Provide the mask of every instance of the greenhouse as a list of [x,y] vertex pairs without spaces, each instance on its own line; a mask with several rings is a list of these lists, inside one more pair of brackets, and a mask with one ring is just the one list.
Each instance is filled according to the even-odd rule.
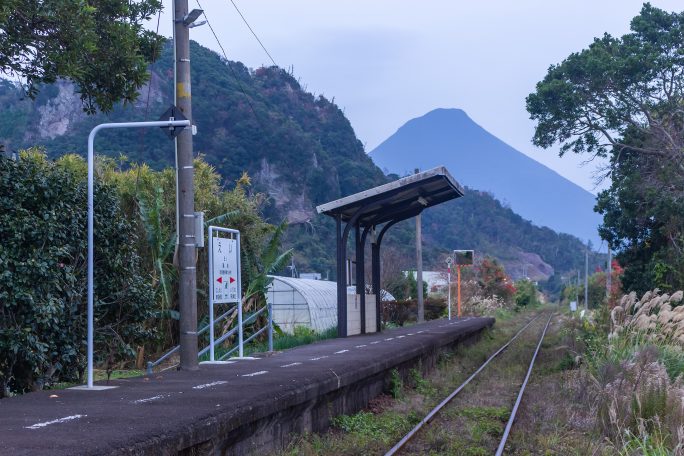
[[272,307],[274,321],[284,332],[292,334],[297,326],[308,327],[319,333],[337,325],[337,283],[330,281],[273,276],[273,282],[269,285],[266,295],[268,302]]

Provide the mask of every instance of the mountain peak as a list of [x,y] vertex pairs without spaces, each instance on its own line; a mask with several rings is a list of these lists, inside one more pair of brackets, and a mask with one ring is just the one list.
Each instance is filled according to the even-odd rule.
[[540,226],[548,226],[555,230],[572,234],[583,240],[590,239],[594,242],[599,242],[597,228],[601,221],[600,216],[593,212],[595,196],[505,143],[487,131],[470,118],[464,110],[452,108],[439,108],[407,122],[369,154],[381,169],[401,175],[416,168],[428,169],[441,164],[447,166],[456,179],[467,186],[490,192],[497,198],[508,203],[516,212]]

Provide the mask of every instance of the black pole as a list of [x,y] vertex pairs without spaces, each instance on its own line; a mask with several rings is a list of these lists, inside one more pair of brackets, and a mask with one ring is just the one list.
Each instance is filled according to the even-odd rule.
[[338,337],[347,337],[346,304],[346,270],[345,266],[346,260],[346,248],[343,247],[342,238],[341,215],[336,215],[337,253],[337,305],[338,327]]
[[376,296],[376,331],[380,333],[381,327],[382,299],[381,293],[380,278],[381,271],[380,270],[380,247],[377,236],[376,237],[375,227],[373,227],[373,234],[371,246],[371,278],[373,294]]
[[361,234],[360,226],[356,223],[355,230],[356,252],[356,292],[359,296],[360,302],[360,333],[365,335],[365,288],[364,265],[364,245]]

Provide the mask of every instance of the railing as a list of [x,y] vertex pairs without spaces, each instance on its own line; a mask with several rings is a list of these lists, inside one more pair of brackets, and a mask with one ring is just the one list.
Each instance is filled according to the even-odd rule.
[[[244,346],[268,329],[268,352],[273,351],[273,321],[272,317],[271,304],[268,304],[244,319],[242,322],[243,332],[246,325],[256,320],[258,316],[267,311],[268,313],[268,324],[254,333],[241,343]],[[150,361],[147,364],[147,375],[152,375],[154,368],[158,366],[174,354],[179,351],[180,346],[175,346],[154,362]],[[236,326],[227,332],[214,340],[214,347],[222,343],[239,331],[239,326]],[[236,306],[232,306],[231,308],[218,317],[214,319],[214,325],[225,319],[231,314],[236,311]],[[238,343],[218,359],[223,361],[236,351],[240,349],[239,341]],[[198,352],[198,359],[211,350],[211,343]],[[198,336],[209,330],[211,324],[207,324],[198,331]],[[175,364],[163,370],[167,370],[178,365]]]

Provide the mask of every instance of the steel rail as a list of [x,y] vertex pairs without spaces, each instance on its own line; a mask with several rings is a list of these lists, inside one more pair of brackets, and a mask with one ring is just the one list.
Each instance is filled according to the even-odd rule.
[[536,320],[541,316],[541,313],[532,319],[511,338],[507,343],[502,346],[493,354],[472,374],[458,387],[441,402],[435,407],[412,429],[393,447],[389,451],[385,453],[385,456],[391,456],[395,454],[426,424],[446,405],[469,383],[496,357],[502,352],[526,329]]
[[553,315],[551,314],[542,333],[531,361],[525,378],[518,395],[510,416],[503,434],[502,438],[495,454],[495,456],[501,456],[504,450],[505,444],[510,433],[516,414],[529,379],[534,366],[535,361],[548,328]]

